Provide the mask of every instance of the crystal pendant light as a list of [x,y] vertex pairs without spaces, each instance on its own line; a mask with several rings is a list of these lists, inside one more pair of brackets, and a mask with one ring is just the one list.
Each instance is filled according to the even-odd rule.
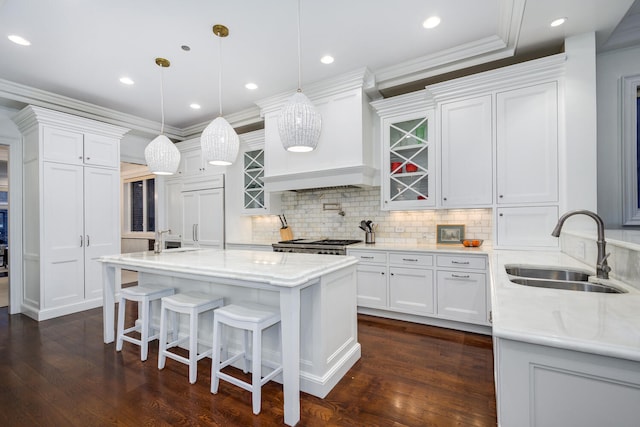
[[227,27],[223,25],[217,24],[213,26],[213,33],[219,37],[219,61],[220,65],[219,78],[219,116],[210,123],[204,130],[201,136],[202,157],[209,163],[213,165],[231,165],[236,159],[239,149],[239,137],[231,126],[222,116],[222,66],[221,43],[222,38],[229,36],[229,31]]
[[180,152],[170,140],[164,134],[164,111],[163,88],[163,76],[162,69],[170,66],[170,62],[166,59],[162,58],[156,58],[155,63],[160,67],[161,83],[160,81],[161,115],[162,118],[160,135],[153,139],[146,147],[144,153],[146,162],[148,167],[151,172],[157,175],[171,175],[175,173],[179,165],[180,159]]
[[298,0],[297,20],[298,22],[298,89],[281,111],[278,121],[278,129],[282,144],[287,151],[296,152],[308,152],[315,149],[319,139],[321,128],[321,116],[306,96],[302,93],[301,84],[301,47],[300,24],[300,0]]

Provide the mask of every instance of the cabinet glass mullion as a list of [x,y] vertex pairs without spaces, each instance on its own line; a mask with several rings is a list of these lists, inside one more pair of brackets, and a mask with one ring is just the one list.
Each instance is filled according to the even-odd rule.
[[263,180],[264,174],[264,150],[253,150],[244,153],[244,196],[243,205],[244,209],[262,209],[265,207],[264,186]]

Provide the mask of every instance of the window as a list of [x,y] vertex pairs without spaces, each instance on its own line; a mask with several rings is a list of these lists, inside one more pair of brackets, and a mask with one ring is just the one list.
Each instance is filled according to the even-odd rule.
[[125,233],[134,233],[155,232],[155,179],[152,175],[144,177],[137,177],[124,181],[123,194],[124,209],[123,210],[123,228]]

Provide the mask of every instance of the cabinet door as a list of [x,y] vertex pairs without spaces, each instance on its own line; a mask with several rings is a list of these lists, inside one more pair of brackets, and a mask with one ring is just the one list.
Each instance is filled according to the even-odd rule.
[[474,273],[466,271],[437,271],[437,312],[438,316],[460,321],[471,323],[487,324],[488,320],[487,311],[487,298],[486,275],[483,273]]
[[434,299],[433,270],[427,269],[417,269],[390,267],[389,290],[389,306],[404,312],[423,313],[434,313]]
[[502,248],[515,247],[513,248],[528,247],[557,247],[560,239],[550,236],[558,220],[558,206],[541,206],[539,207],[522,207],[498,208],[496,222],[496,245]]
[[200,149],[189,149],[181,152],[181,159],[179,169],[181,174],[186,177],[193,176],[197,176],[202,174],[204,170],[202,162],[201,153]]
[[386,266],[380,266],[359,264],[357,268],[357,306],[376,308],[387,308],[387,285]]
[[389,210],[422,209],[435,206],[435,157],[433,131],[433,110],[419,115],[411,115],[386,119],[383,123],[384,136],[383,141],[382,188],[382,210]]
[[82,165],[84,157],[83,150],[83,143],[84,137],[82,133],[69,131],[52,127],[46,126],[43,129],[43,159],[46,161],[60,162],[69,164]]
[[102,256],[120,253],[120,175],[118,170],[84,167],[84,194],[85,270],[84,280],[85,286],[85,299],[102,299],[102,265],[97,259]]
[[173,179],[165,182],[165,204],[164,208],[165,210],[166,226],[170,231],[164,240],[181,240],[183,229],[183,223],[182,190],[182,182],[179,180]]
[[243,210],[247,213],[263,213],[266,207],[264,185],[263,179],[264,175],[264,150],[253,150],[243,153]]
[[182,230],[182,244],[185,246],[192,246],[196,244],[197,240],[196,234],[197,230],[196,231],[199,219],[199,200],[197,192],[198,191],[182,192],[182,215],[183,219]]
[[85,134],[84,137],[84,162],[86,165],[110,167],[115,168],[119,167],[120,160],[119,139],[99,135]]
[[42,197],[43,241],[42,253],[44,258],[41,262],[44,270],[41,276],[44,308],[57,307],[84,301],[84,240],[83,217],[83,166],[58,163],[43,162],[43,193]]
[[491,205],[493,198],[493,172],[492,127],[491,94],[482,97],[443,104],[441,108],[441,193],[440,198],[442,207],[461,207],[485,205]]
[[552,82],[524,88],[498,93],[496,100],[497,106],[496,131],[497,145],[497,191],[499,204],[542,202],[558,202],[558,104],[556,83]]
[[196,231],[196,236],[198,243],[207,247],[212,247],[224,249],[224,190],[220,188],[198,191],[198,225]]

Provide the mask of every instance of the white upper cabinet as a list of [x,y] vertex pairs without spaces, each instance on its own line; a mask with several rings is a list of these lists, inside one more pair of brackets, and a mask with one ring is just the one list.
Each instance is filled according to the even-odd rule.
[[251,132],[240,135],[242,143],[239,158],[242,163],[242,204],[241,208],[243,214],[252,215],[260,215],[280,213],[281,203],[281,194],[267,191],[265,187],[264,179],[265,171],[265,151],[264,147],[265,133],[263,129]]
[[497,185],[498,204],[538,203],[558,202],[558,113],[557,82],[550,82],[498,93],[496,94]]
[[66,164],[87,165],[114,168],[119,168],[120,159],[119,144],[119,139],[106,136],[68,130],[63,128],[48,126],[43,126],[43,137],[48,143],[43,146],[43,159],[47,161],[61,162]]
[[490,206],[493,201],[493,161],[492,136],[492,95],[484,96],[445,103],[441,105],[440,111],[441,123],[440,131],[441,139],[440,149],[441,153],[440,181],[441,185],[440,200],[441,206],[445,208]]

